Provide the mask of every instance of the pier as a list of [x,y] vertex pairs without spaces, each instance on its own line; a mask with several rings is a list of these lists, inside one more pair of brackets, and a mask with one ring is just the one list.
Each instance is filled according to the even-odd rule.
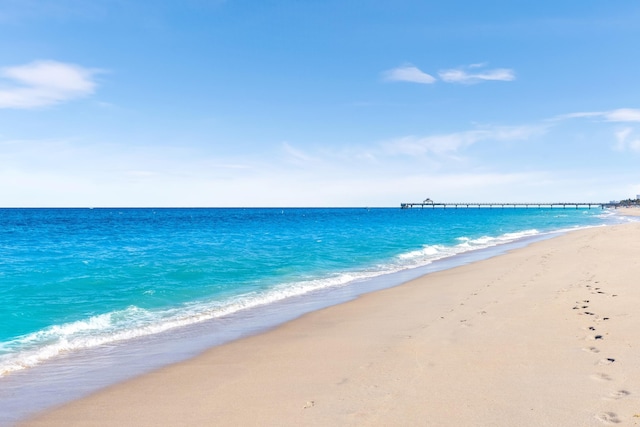
[[611,203],[593,202],[563,202],[537,203],[532,203],[492,202],[449,202],[445,203],[428,201],[413,203],[401,203],[401,209],[420,208],[506,208],[561,208],[566,209],[567,207],[576,209],[581,208],[587,208],[598,207],[602,208],[609,207]]

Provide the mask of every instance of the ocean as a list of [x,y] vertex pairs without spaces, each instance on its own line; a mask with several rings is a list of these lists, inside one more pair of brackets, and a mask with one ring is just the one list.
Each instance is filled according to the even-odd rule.
[[549,208],[375,208],[313,208],[57,209],[0,209],[0,425],[8,425],[34,412],[78,397],[109,384],[193,356],[211,346],[264,330],[313,310],[353,298],[362,293],[391,286],[429,272],[485,258],[515,246],[573,229],[611,224],[619,218],[602,209]]

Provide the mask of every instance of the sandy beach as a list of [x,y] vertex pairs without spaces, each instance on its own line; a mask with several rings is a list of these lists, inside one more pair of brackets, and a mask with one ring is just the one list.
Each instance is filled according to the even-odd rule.
[[[640,222],[581,230],[536,243],[494,258],[425,276],[394,288],[368,294],[348,303],[313,312],[273,330],[212,349],[195,358],[122,383],[28,420],[24,426],[487,426],[571,426],[640,425]],[[630,209],[619,213],[640,215],[640,210]]]

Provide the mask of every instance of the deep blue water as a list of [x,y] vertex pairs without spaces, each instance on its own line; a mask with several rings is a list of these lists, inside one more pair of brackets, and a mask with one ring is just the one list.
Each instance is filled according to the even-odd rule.
[[421,209],[378,208],[328,209],[0,209],[0,392],[5,379],[84,351],[149,338],[204,322],[212,322],[248,312],[327,289],[348,288],[352,283],[425,265],[472,251],[547,233],[608,223],[610,216],[600,209],[519,208]]

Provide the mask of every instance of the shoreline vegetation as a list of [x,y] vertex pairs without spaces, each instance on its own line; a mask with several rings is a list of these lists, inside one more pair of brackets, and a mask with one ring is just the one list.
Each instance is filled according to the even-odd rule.
[[635,198],[637,199],[626,199],[615,203],[615,205],[616,209],[617,209],[640,208],[640,198]]
[[[561,425],[566,426],[590,426],[640,423],[640,345],[637,340],[640,264],[636,262],[640,247],[640,221],[575,231],[485,260],[420,277],[397,287],[366,294],[353,301],[312,312],[272,330],[211,349],[194,358],[115,385],[91,395],[36,416],[20,424],[26,426],[141,426],[164,425],[356,426],[401,425],[456,426],[466,425],[519,426]],[[618,208],[618,214],[640,216],[640,209]]]

